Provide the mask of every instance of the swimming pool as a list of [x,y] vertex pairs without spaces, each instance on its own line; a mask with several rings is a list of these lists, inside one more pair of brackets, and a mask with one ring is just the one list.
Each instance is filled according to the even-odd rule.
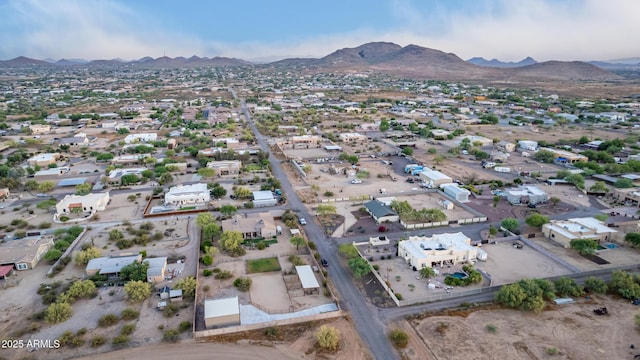
[[611,243],[605,243],[604,246],[609,249],[615,249],[619,247],[617,244]]
[[469,276],[465,273],[461,272],[454,272],[451,276],[458,279],[463,279],[468,277]]

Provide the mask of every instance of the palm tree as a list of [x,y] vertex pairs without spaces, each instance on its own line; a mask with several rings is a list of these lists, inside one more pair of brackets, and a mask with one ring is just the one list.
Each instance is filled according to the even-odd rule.
[[304,245],[305,243],[305,239],[299,236],[295,236],[290,239],[291,244],[296,246],[296,250],[298,250],[300,245]]
[[426,278],[430,278],[436,276],[435,271],[433,268],[429,267],[422,267],[419,272],[422,277]]

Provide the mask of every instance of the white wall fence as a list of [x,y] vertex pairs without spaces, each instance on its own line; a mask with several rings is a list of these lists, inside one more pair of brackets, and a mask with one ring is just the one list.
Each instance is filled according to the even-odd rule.
[[372,196],[368,195],[364,195],[362,196],[355,196],[339,198],[323,199],[320,200],[320,202],[325,203],[340,202],[349,201],[358,202],[362,202],[367,201],[372,199]]
[[336,311],[326,312],[324,313],[293,318],[281,320],[277,320],[256,324],[232,326],[222,328],[199,331],[194,332],[193,336],[196,341],[200,340],[204,341],[206,337],[223,335],[228,334],[246,331],[257,330],[270,327],[279,326],[283,326],[307,322],[329,319],[345,316],[341,309]]
[[[447,226],[451,223],[448,221],[435,222],[421,223],[417,223],[415,224],[411,223],[407,223],[400,219],[400,224],[407,230],[411,230],[429,228],[441,226]],[[473,218],[459,219],[453,223],[460,224],[467,224],[478,223],[487,221],[487,217],[477,217]]]
[[356,245],[355,241],[353,244],[354,246],[357,250],[360,257],[366,261],[371,266],[372,274],[376,277],[377,281],[381,284],[392,300],[396,305],[397,306],[401,306],[401,303],[391,288],[387,284],[380,275],[373,267],[367,259],[360,251]]

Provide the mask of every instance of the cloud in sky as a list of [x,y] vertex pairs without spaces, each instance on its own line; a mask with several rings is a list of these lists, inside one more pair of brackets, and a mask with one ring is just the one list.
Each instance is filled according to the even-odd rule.
[[[142,10],[139,2],[134,8],[125,1],[110,0],[96,1],[66,0],[53,1],[39,0],[8,0],[0,6],[0,58],[6,59],[22,55],[33,57],[104,59],[117,58],[132,59],[148,56],[158,57],[165,53],[169,56],[226,56],[252,60],[260,59],[271,60],[286,57],[323,56],[339,48],[356,46],[371,41],[390,41],[402,45],[415,44],[455,53],[463,58],[477,56],[514,61],[531,55],[538,60],[599,60],[640,56],[640,44],[637,40],[640,26],[637,16],[640,12],[640,0],[474,0],[421,1],[393,0],[378,4],[376,26],[355,20],[350,27],[341,24],[339,33],[308,33],[293,37],[294,28],[282,33],[282,40],[261,40],[259,29],[275,21],[287,22],[287,13],[281,18],[268,18],[261,24],[242,24],[242,14],[238,14],[238,27],[226,31],[247,31],[242,27],[251,27],[242,40],[227,40],[223,31],[196,31],[177,22],[159,21]],[[329,29],[333,6],[327,6],[327,12],[315,16],[326,16]],[[350,8],[345,4],[341,11],[353,11],[354,17],[359,15],[357,6]],[[206,21],[206,17],[194,15],[193,21]],[[174,3],[175,11],[180,11],[180,4]],[[146,6],[153,7],[154,1]]]

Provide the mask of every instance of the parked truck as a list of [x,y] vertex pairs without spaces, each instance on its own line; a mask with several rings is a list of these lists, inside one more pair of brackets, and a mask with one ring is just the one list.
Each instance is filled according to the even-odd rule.
[[494,171],[499,172],[505,173],[509,173],[511,172],[511,168],[507,167],[494,167]]

